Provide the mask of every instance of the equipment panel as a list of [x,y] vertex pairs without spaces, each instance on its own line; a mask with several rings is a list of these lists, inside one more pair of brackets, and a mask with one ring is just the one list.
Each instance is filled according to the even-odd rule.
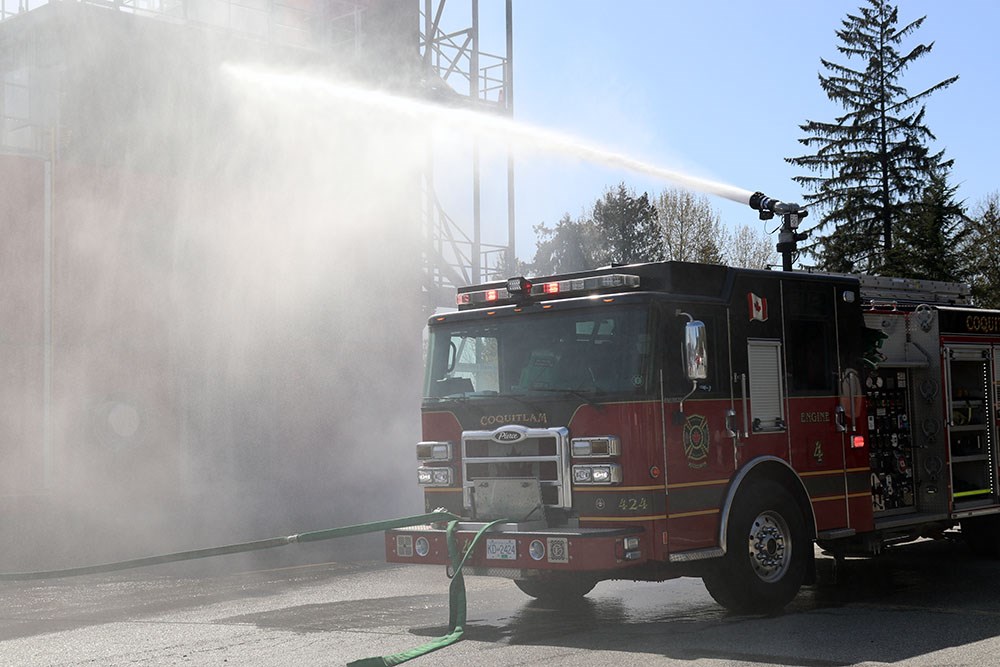
[[869,430],[873,511],[880,516],[913,511],[915,507],[913,468],[913,446],[911,438],[908,376],[905,370],[883,368],[869,373],[865,380],[865,387]]

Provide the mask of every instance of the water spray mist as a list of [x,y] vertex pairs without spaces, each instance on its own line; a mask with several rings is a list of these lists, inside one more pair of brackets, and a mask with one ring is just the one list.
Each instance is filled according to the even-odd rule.
[[225,64],[223,68],[224,72],[241,81],[253,83],[267,90],[319,95],[325,100],[346,102],[421,120],[436,120],[472,132],[485,132],[531,149],[540,148],[564,153],[607,166],[616,167],[666,180],[687,189],[714,195],[742,204],[748,204],[752,195],[751,191],[726,184],[685,174],[630,157],[571,136],[467,108],[456,108],[298,73],[285,73],[237,64]]
[[268,92],[289,92],[298,96],[309,95],[320,96],[323,102],[337,101],[424,121],[437,121],[472,132],[485,132],[531,149],[541,148],[571,155],[610,167],[616,167],[666,180],[686,189],[718,196],[750,207],[760,213],[761,220],[768,220],[779,214],[783,220],[776,249],[782,256],[783,270],[790,270],[798,242],[808,235],[796,232],[800,222],[807,214],[806,209],[796,203],[785,203],[765,195],[726,184],[664,168],[581,140],[571,136],[467,108],[456,108],[298,73],[285,73],[237,64],[225,64],[222,71],[241,82],[255,85]]

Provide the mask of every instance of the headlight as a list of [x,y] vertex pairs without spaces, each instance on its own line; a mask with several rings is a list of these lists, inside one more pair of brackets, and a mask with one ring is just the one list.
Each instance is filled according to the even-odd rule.
[[620,440],[615,436],[604,436],[600,437],[576,438],[572,440],[572,453],[573,457],[583,458],[590,457],[605,457],[618,456],[620,453]]
[[450,442],[428,442],[419,442],[416,447],[417,457],[418,461],[426,461],[430,460],[443,461],[450,460],[452,455],[452,446]]
[[609,468],[601,467],[594,467],[592,470],[592,476],[594,484],[605,483],[609,483],[611,480],[611,472]]
[[607,485],[620,483],[622,480],[621,466],[617,464],[602,464],[600,465],[581,465],[573,466],[573,477],[574,483],[584,485]]

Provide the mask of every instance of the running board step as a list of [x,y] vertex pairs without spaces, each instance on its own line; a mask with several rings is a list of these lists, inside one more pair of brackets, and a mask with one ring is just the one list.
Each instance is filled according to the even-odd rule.
[[669,554],[669,562],[686,562],[710,559],[715,558],[720,558],[725,555],[725,551],[721,548],[717,547],[702,549]]
[[851,537],[856,535],[856,530],[852,528],[843,528],[824,531],[820,531],[817,535],[817,540],[831,540]]

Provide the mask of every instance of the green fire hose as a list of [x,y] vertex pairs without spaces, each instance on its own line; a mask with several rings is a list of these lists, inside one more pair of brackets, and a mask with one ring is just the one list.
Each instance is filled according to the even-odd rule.
[[89,566],[54,570],[13,573],[0,573],[0,581],[25,581],[105,573],[174,562],[274,548],[295,543],[314,542],[424,524],[448,521],[447,538],[449,556],[452,566],[452,578],[449,590],[449,634],[404,652],[386,656],[367,658],[349,663],[349,667],[386,667],[399,664],[455,643],[462,638],[467,610],[466,595],[462,568],[482,536],[502,520],[486,524],[477,533],[463,555],[455,537],[459,517],[441,509],[432,512],[414,516],[302,533],[287,536],[229,545],[167,554]]

